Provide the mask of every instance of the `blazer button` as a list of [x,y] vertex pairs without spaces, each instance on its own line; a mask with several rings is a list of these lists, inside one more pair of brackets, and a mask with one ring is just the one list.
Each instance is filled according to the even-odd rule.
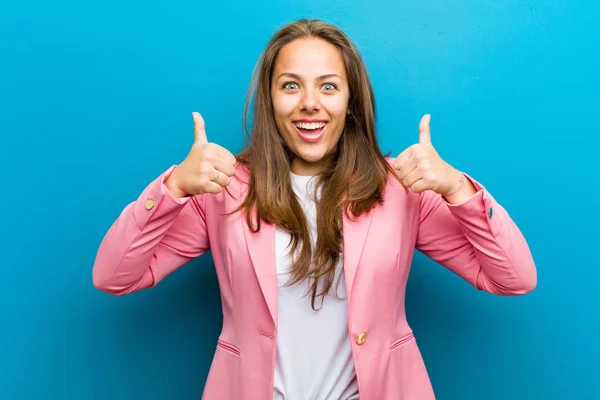
[[155,203],[154,199],[152,198],[148,198],[145,205],[147,210],[151,210],[154,207]]
[[358,335],[357,342],[358,345],[362,345],[365,342],[366,338],[366,334],[367,333],[363,332]]
[[488,214],[490,219],[492,218],[493,214],[493,208],[491,207],[490,206]]

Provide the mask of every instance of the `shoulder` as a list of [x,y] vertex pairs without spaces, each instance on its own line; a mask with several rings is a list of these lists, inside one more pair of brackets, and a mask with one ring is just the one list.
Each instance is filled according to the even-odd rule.
[[235,174],[230,179],[230,184],[227,188],[231,191],[235,191],[241,193],[246,193],[250,183],[250,167],[246,164],[239,162],[235,164]]

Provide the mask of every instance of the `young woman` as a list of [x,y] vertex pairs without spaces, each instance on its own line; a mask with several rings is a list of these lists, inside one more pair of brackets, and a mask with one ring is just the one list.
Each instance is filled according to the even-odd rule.
[[281,28],[267,45],[254,75],[244,116],[252,103],[253,119],[248,145],[237,157],[219,145],[209,142],[202,117],[194,112],[194,142],[186,158],[157,177],[119,216],[101,242],[92,274],[96,288],[118,296],[155,286],[161,279],[189,261],[211,249],[222,296],[223,326],[202,397],[209,400],[270,399],[318,400],[333,399],[434,399],[434,393],[404,309],[405,289],[415,248],[464,278],[477,289],[500,295],[521,295],[536,287],[536,269],[525,239],[507,213],[480,183],[443,161],[431,143],[428,114],[420,121],[418,142],[393,159],[383,156],[376,141],[374,96],[366,68],[355,46],[341,30],[325,22],[302,20]]

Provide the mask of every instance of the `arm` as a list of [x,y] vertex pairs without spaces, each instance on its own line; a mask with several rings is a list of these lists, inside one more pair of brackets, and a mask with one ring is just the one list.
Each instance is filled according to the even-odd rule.
[[467,176],[477,192],[460,203],[451,205],[440,195],[430,190],[420,193],[420,219],[417,238],[416,248],[432,259],[440,263],[465,279],[478,289],[500,295],[518,295],[533,291],[537,282],[537,272],[531,253],[523,235],[507,213],[486,190],[481,184]]
[[194,258],[198,257],[210,249],[204,211],[204,195],[177,199],[169,192],[164,183],[176,166],[173,166],[146,187],[137,200],[129,204],[110,228],[100,244],[93,268],[93,283],[97,289],[115,295],[123,295],[154,286],[167,275]]

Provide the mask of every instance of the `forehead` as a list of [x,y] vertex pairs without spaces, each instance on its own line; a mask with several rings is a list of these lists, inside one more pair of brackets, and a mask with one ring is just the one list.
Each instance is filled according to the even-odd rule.
[[339,51],[335,46],[324,40],[315,38],[309,39],[298,39],[289,43],[281,49],[275,61],[274,72],[275,79],[280,74],[286,72],[296,73],[307,79],[333,73],[337,74],[344,78],[345,76],[345,66],[341,55]]

